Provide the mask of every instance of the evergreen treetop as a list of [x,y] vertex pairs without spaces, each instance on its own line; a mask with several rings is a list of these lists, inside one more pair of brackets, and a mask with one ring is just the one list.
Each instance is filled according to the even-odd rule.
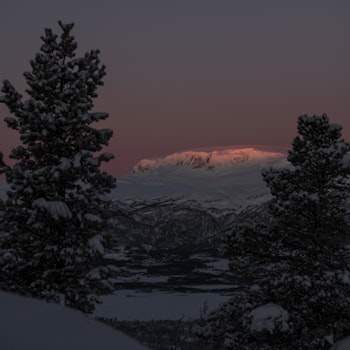
[[337,124],[330,124],[326,114],[310,117],[306,115],[300,116],[298,120],[298,135],[292,143],[292,148],[289,152],[288,160],[293,167],[282,169],[269,169],[263,172],[263,177],[271,191],[273,198],[270,204],[273,215],[285,229],[289,228],[293,230],[311,231],[315,234],[325,233],[327,235],[334,231],[338,233],[344,231],[346,226],[345,219],[345,201],[348,196],[349,186],[348,180],[349,170],[347,163],[350,144],[342,139],[341,134],[342,127]]

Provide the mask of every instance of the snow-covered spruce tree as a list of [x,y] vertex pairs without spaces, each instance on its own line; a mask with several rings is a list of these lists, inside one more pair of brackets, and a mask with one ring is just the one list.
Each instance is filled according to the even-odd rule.
[[59,302],[86,312],[92,311],[100,293],[109,289],[103,280],[104,269],[97,267],[103,255],[105,238],[103,232],[106,222],[109,205],[107,195],[115,185],[115,179],[100,169],[101,163],[110,161],[114,157],[112,153],[100,152],[112,136],[112,130],[94,128],[92,124],[108,117],[108,113],[91,113],[97,87],[103,84],[105,69],[100,63],[98,50],[93,50],[78,59],[75,54],[77,46],[71,33],[74,24],[59,23],[62,33],[59,38],[50,28],[45,30],[40,51],[30,63],[33,71],[24,73],[28,86],[28,98],[25,102],[9,81],[4,81],[0,99],[14,116],[5,119],[8,126],[19,132],[22,144],[12,150],[10,157],[16,161],[15,165],[7,170],[7,181],[11,187],[8,193],[6,216],[6,234],[0,242],[0,288]]
[[243,292],[235,296],[208,317],[208,327],[201,332],[217,349],[312,349],[316,350],[328,349],[333,340],[338,340],[350,334],[349,255],[344,247],[349,230],[345,214],[346,201],[348,194],[348,181],[349,167],[347,163],[350,145],[341,138],[341,125],[330,124],[326,115],[320,116],[301,116],[298,121],[299,136],[295,138],[292,149],[289,153],[290,168],[270,169],[263,172],[264,178],[271,191],[272,199],[249,219],[244,222],[237,222],[236,226],[228,236],[227,244],[231,270],[235,273],[245,278],[247,282]]
[[344,201],[349,195],[349,186],[348,181],[349,169],[344,163],[344,157],[350,150],[350,144],[341,139],[341,126],[337,124],[330,124],[327,115],[309,117],[305,115],[298,118],[298,135],[293,142],[293,148],[289,151],[288,160],[294,168],[290,169],[277,170],[271,169],[263,173],[263,177],[271,191],[273,198],[271,202],[271,211],[273,215],[284,228],[291,227],[300,231],[311,232],[319,236],[343,233],[346,226]]

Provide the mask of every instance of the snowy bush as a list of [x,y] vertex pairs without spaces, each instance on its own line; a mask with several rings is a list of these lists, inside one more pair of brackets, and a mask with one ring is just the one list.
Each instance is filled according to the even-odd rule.
[[269,303],[258,307],[252,310],[248,315],[252,318],[250,328],[250,332],[259,332],[267,330],[272,334],[278,328],[283,332],[287,332],[289,329],[288,322],[289,316],[288,312],[279,305],[273,303]]

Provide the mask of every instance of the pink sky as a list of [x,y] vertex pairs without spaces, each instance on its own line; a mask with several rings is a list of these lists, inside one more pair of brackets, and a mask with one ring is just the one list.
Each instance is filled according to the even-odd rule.
[[[114,137],[109,148],[116,156],[107,169],[116,176],[122,175],[141,159],[154,157],[185,149],[210,146],[253,144],[289,146],[296,133],[296,118],[303,113],[316,114],[327,113],[332,121],[343,124],[343,137],[350,141],[350,21],[350,2],[319,0],[282,2],[277,0],[197,1],[193,0],[163,1],[73,1],[63,0],[59,2],[14,0],[5,0],[0,15],[0,40],[2,47],[0,58],[0,79],[8,79],[22,92],[26,89],[22,72],[29,69],[29,61],[39,49],[44,28],[51,27],[58,33],[57,19],[76,22],[74,32],[81,53],[96,48],[101,49],[101,60],[107,67],[105,86],[100,89],[95,110],[110,113],[110,118],[102,127],[109,127],[114,130]],[[18,143],[17,135],[1,121],[9,112],[0,104],[0,148],[5,154]]]

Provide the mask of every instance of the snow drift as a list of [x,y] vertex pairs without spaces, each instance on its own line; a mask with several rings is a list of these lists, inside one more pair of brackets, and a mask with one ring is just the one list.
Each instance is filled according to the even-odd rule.
[[0,349],[3,350],[63,350],[146,350],[147,348],[143,346],[135,340],[113,329],[78,312],[56,304],[51,304],[39,300],[23,297],[8,293],[0,292]]

